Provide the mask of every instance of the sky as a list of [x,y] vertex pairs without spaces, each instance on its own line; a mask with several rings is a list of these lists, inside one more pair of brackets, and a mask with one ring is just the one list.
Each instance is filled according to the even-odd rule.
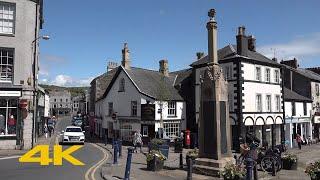
[[297,58],[301,67],[307,67],[320,66],[320,0],[303,1],[299,0],[267,0],[263,1],[249,0],[141,0],[44,0],[44,16],[45,20],[41,34],[50,36],[50,41],[40,41],[40,83],[51,84],[63,86],[88,86],[94,77],[106,72],[107,62],[111,61],[120,63],[122,46],[126,41],[129,47],[132,66],[155,70],[159,70],[159,60],[166,58],[169,62],[169,71],[173,71],[188,68],[191,63],[196,60],[196,52],[207,52],[207,35],[206,24],[208,20],[207,11],[213,7],[216,11],[216,20],[218,24],[218,47],[221,48],[229,44],[235,44],[237,28],[243,24],[246,28],[246,34],[256,36],[257,51],[271,58],[275,56],[278,60],[285,59]]

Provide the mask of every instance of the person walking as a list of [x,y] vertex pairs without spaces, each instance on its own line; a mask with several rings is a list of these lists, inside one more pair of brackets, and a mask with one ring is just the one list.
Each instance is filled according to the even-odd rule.
[[301,150],[302,139],[300,135],[298,133],[296,136],[296,141],[300,150]]
[[46,122],[44,125],[44,131],[46,140],[48,137],[48,128]]
[[140,153],[142,153],[142,136],[139,131],[136,131],[134,135],[134,139],[133,137],[134,141],[133,143],[134,145],[134,150],[137,154],[137,147],[141,148],[140,149]]

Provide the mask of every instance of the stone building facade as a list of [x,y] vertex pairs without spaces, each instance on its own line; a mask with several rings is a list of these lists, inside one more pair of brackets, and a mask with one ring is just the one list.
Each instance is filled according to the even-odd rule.
[[72,115],[72,106],[71,93],[67,90],[52,90],[54,91],[50,91],[50,104],[51,108],[50,109],[51,115],[56,116]]
[[39,40],[39,32],[42,28],[43,20],[42,12],[43,8],[42,4],[42,0],[0,0],[0,57],[0,106],[0,149],[29,149],[34,145],[35,139],[35,123],[36,117],[34,112],[36,112],[35,100],[37,88],[38,60]]

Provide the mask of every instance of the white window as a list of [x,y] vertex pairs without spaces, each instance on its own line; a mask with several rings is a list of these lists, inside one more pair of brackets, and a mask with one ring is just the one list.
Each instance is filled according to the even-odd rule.
[[268,68],[266,68],[265,73],[266,82],[270,82],[270,69]]
[[266,108],[267,112],[271,112],[271,95],[266,95]]
[[15,4],[3,2],[0,2],[0,33],[5,34],[14,34],[15,18]]
[[113,102],[109,102],[108,105],[108,115],[111,116],[112,116],[113,112]]
[[256,67],[256,79],[257,81],[261,81],[261,67]]
[[131,101],[131,116],[137,116],[137,101]]
[[13,69],[14,65],[13,58],[13,50],[7,49],[0,49],[0,71],[1,75],[0,78],[0,82],[12,82],[13,78]]
[[172,102],[168,102],[168,116],[176,116],[176,102],[170,101]]
[[275,83],[279,83],[280,81],[280,77],[279,70],[275,70],[274,72],[274,76],[275,80],[274,79]]
[[128,124],[123,124],[121,123],[120,127],[121,139],[125,141],[131,142],[132,140],[132,135],[133,131],[132,129],[132,125]]
[[319,96],[319,84],[315,84],[315,87],[316,95]]
[[256,107],[258,112],[262,112],[262,99],[261,94],[257,94],[256,97]]
[[280,96],[278,95],[276,95],[276,111],[279,112],[280,112],[280,102],[281,104],[280,100]]
[[125,80],[126,79],[122,78],[119,83],[119,92],[124,92],[125,90]]
[[174,138],[179,137],[180,133],[180,122],[172,122],[168,123],[164,123],[164,131],[167,136],[171,139],[176,139]]
[[142,136],[147,137],[148,135],[148,126],[143,126],[142,132]]

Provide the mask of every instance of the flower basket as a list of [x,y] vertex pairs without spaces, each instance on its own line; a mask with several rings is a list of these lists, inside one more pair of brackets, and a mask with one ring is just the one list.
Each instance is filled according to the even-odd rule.
[[286,170],[297,170],[297,163],[298,159],[296,155],[287,153],[288,154],[283,154],[285,155],[281,158],[282,160],[282,168]]
[[224,170],[220,172],[220,174],[224,179],[225,180],[244,180],[246,175],[246,172],[244,168],[238,165],[233,164],[229,163],[224,167]]
[[149,153],[148,153],[146,157],[147,157],[146,162],[147,160],[147,169],[151,171],[158,171],[162,170],[164,165],[164,160],[167,158],[159,151],[153,150]]
[[311,163],[306,167],[305,172],[306,173],[310,176],[311,180],[319,180],[320,178],[320,160],[316,161],[315,163]]
[[187,152],[186,157],[186,163],[189,167],[189,159],[191,158],[193,161],[193,165],[194,163],[196,158],[198,158],[199,154],[199,150],[198,149],[194,149],[192,150]]

